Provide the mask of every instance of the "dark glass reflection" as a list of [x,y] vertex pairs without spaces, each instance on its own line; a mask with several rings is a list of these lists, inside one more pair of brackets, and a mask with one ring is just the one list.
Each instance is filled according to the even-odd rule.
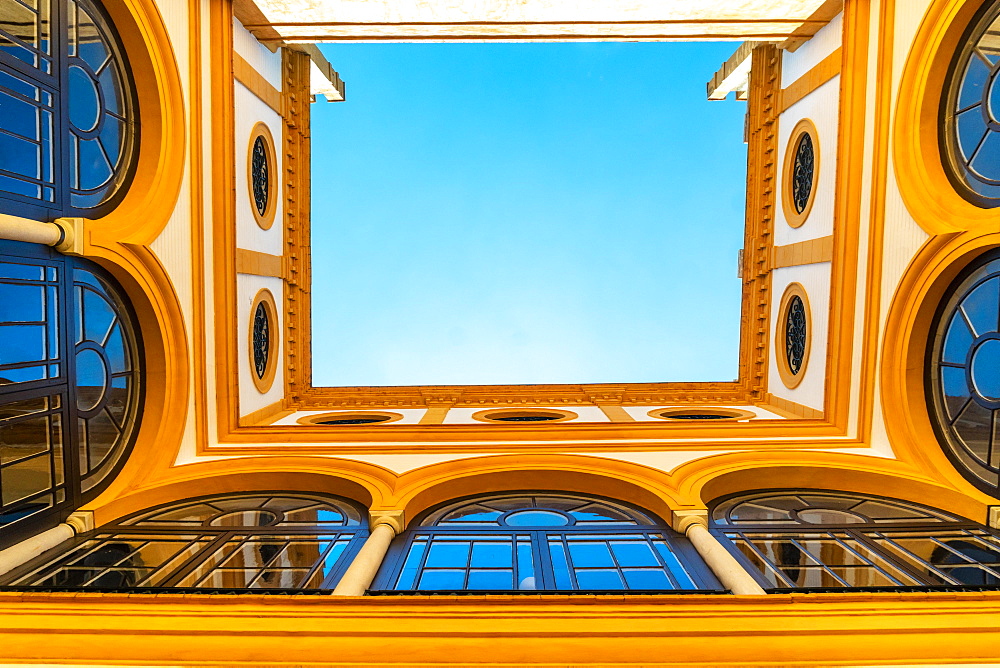
[[108,525],[63,549],[62,553],[9,575],[0,584],[23,586],[112,589],[143,587],[221,589],[328,589],[335,585],[351,554],[358,550],[366,535],[359,511],[353,506],[326,498],[309,496],[235,495],[181,503],[128,517],[119,523]]
[[983,526],[918,505],[895,500],[834,493],[801,491],[789,493],[761,493],[732,498],[717,505],[712,514],[712,524],[719,535],[725,537],[766,586],[773,588],[825,588],[922,587],[1000,584],[1000,539]]
[[[4,109],[0,125],[0,189],[6,211],[27,217],[48,219],[93,209],[108,203],[129,180],[137,142],[137,113],[134,90],[125,56],[97,0],[1,0],[0,5],[0,108]],[[56,35],[48,35],[51,25],[60,26]]]

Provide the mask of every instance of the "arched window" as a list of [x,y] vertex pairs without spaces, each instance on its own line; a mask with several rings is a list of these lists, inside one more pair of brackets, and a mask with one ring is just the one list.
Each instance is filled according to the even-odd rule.
[[991,251],[974,260],[953,283],[943,298],[931,330],[926,365],[926,383],[930,417],[939,440],[952,461],[964,476],[983,490],[996,496],[1000,487],[1000,251]]
[[134,316],[122,291],[107,273],[86,260],[61,255],[45,246],[0,241],[0,546],[35,533],[46,522],[54,523],[97,493],[121,466],[138,429],[142,392],[141,344]]
[[976,19],[972,21],[952,62],[946,85],[942,116],[941,143],[946,170],[951,181],[966,199],[984,208],[1000,206],[1000,41],[996,38],[1000,31],[1000,2],[994,0],[985,4]]
[[26,217],[48,220],[64,215],[100,216],[114,204],[131,180],[138,146],[138,108],[133,81],[122,45],[99,0],[0,0],[0,149],[0,211]]
[[138,513],[81,536],[55,556],[29,564],[2,580],[4,586],[68,589],[191,588],[206,590],[277,589],[282,590],[323,590],[332,588],[368,534],[362,511],[346,500],[311,494],[275,492],[216,496],[187,500]]
[[980,524],[927,507],[893,499],[815,490],[793,490],[749,493],[720,501],[712,511],[713,532],[727,540],[737,555],[769,590],[813,589],[985,586],[1000,585],[1000,537]]
[[479,498],[452,503],[427,514],[400,537],[379,578],[379,589],[401,591],[485,591],[504,592],[522,590],[647,591],[721,589],[686,540],[641,512],[616,503],[573,495],[520,493]]

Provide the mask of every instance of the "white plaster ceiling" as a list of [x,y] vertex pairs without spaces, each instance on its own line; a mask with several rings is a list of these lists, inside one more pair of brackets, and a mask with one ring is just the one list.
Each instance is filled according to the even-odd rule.
[[250,29],[272,27],[285,41],[334,41],[451,40],[468,41],[572,39],[619,39],[664,40],[688,39],[781,40],[793,34],[813,34],[826,22],[833,0],[254,0],[270,24],[246,27]]

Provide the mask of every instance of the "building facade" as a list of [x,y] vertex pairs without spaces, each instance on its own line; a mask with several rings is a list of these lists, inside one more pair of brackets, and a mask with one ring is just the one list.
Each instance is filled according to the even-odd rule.
[[[837,665],[1000,664],[1000,127],[1000,0],[821,0],[587,3],[390,3],[372,0],[0,0],[0,660],[80,664]],[[345,85],[314,44],[331,41],[495,41],[732,39],[736,52],[709,81],[709,98],[747,100],[748,173],[739,378],[733,382],[490,386],[314,387],[311,376],[310,105],[345,99]]]

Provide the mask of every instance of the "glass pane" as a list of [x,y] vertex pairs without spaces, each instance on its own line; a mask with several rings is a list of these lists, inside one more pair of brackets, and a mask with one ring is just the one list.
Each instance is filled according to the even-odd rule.
[[612,541],[611,545],[614,556],[618,563],[622,567],[635,567],[652,566],[656,567],[660,566],[659,561],[647,542],[635,540],[637,541]]
[[564,546],[561,540],[557,538],[549,538],[548,544],[555,582],[555,588],[561,590],[573,589],[573,585],[570,573]]
[[460,590],[464,588],[465,584],[465,570],[426,570],[421,574],[419,583],[417,588],[420,590]]
[[465,567],[468,565],[469,555],[471,546],[469,542],[453,542],[435,538],[428,555],[425,566],[430,567]]
[[1000,277],[995,277],[984,282],[974,289],[962,302],[962,307],[976,331],[980,336],[984,334],[998,331],[998,313],[1000,313]]
[[52,485],[51,463],[49,455],[43,455],[8,465],[0,469],[0,489],[2,489],[2,504],[5,506],[38,493],[48,490]]
[[568,518],[561,514],[553,512],[541,510],[525,510],[510,514],[504,518],[504,522],[508,525],[513,526],[564,526],[570,523]]
[[469,574],[467,589],[494,590],[509,590],[513,589],[513,570],[478,570],[472,569]]
[[525,536],[517,538],[517,557],[518,589],[523,590],[534,590],[538,588],[541,583],[536,581],[532,546],[529,538]]
[[624,589],[625,585],[619,572],[611,569],[603,570],[580,570],[578,567],[576,574],[579,589],[584,590],[613,590]]
[[627,585],[629,589],[664,590],[672,589],[672,585],[665,573],[661,570],[647,570],[625,569],[623,572]]
[[0,423],[0,465],[6,465],[13,461],[47,452],[49,448],[49,420],[48,416],[42,416],[9,423]]
[[45,320],[45,287],[41,285],[35,285],[0,283],[0,322],[41,322]]
[[477,541],[473,545],[471,561],[472,568],[508,568],[512,567],[513,561],[512,546],[510,542],[501,542],[493,543]]
[[580,541],[574,537],[567,537],[571,557],[574,568],[589,567],[616,566],[607,544],[603,542]]
[[395,588],[399,590],[407,590],[414,589],[414,587],[419,568],[420,563],[427,545],[426,538],[415,539],[411,545],[399,577],[397,580]]

